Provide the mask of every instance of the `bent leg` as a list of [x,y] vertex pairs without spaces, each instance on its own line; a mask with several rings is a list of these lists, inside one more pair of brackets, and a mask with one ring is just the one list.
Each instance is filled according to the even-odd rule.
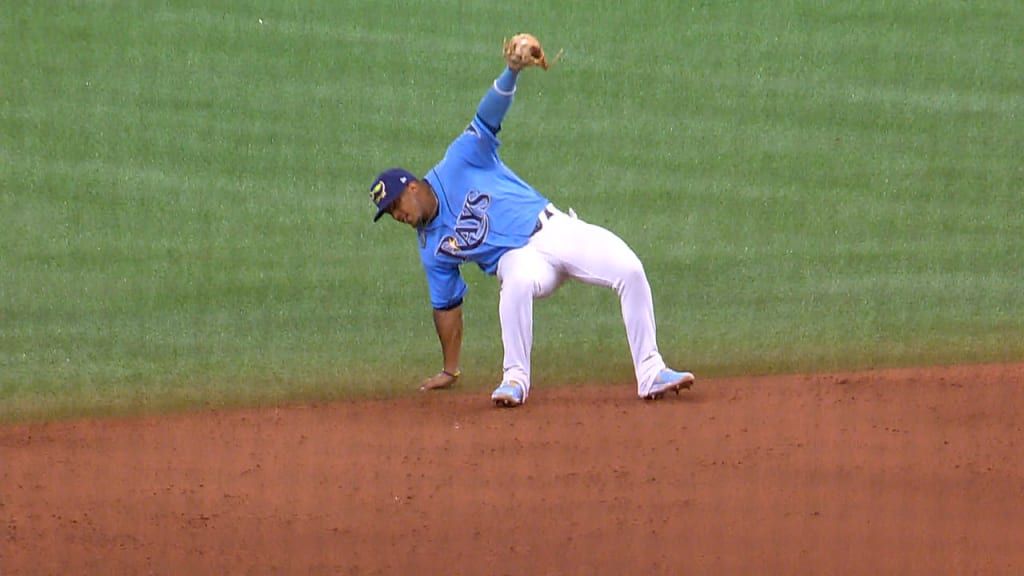
[[608,287],[614,290],[618,296],[637,381],[639,395],[644,396],[650,388],[659,371],[666,367],[657,347],[656,326],[652,293],[641,261],[623,240],[609,230],[566,216],[560,216],[551,220],[548,229],[538,235],[538,250],[568,275],[588,284]]

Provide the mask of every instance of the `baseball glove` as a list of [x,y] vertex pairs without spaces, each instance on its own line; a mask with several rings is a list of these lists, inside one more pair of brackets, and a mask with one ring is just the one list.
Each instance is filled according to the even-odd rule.
[[523,69],[532,66],[539,66],[546,71],[561,54],[560,52],[550,64],[539,41],[533,35],[526,33],[520,33],[505,41],[503,48],[503,54],[509,67],[518,72]]

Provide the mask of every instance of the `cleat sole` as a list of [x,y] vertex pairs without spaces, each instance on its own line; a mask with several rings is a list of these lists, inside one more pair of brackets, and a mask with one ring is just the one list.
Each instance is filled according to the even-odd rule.
[[509,398],[493,398],[492,400],[497,407],[511,408],[519,406],[521,403]]

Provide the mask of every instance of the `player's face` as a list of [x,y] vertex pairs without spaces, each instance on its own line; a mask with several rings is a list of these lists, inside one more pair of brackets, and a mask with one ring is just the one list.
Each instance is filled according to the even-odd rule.
[[393,219],[416,228],[425,223],[428,217],[425,206],[421,199],[416,186],[410,184],[392,205],[389,212]]

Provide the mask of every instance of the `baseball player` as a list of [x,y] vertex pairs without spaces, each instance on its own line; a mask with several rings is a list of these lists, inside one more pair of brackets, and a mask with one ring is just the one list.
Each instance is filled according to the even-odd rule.
[[567,278],[613,289],[619,297],[640,398],[653,399],[693,386],[694,374],[668,369],[658,350],[651,290],[641,262],[625,242],[610,231],[563,212],[506,166],[498,156],[499,132],[514,95],[521,70],[531,66],[550,66],[539,42],[529,34],[519,34],[503,45],[507,66],[484,95],[470,124],[451,144],[442,160],[421,178],[401,168],[386,169],[373,182],[370,195],[377,208],[374,222],[386,214],[414,229],[429,288],[435,326],[440,341],[444,363],[442,371],[422,382],[421,390],[448,388],[459,378],[463,325],[462,306],[467,290],[459,268],[466,262],[475,262],[486,274],[497,275],[500,285],[499,312],[504,353],[502,381],[490,397],[497,406],[514,407],[525,403],[531,388],[531,351],[533,335],[533,300],[550,296]]

